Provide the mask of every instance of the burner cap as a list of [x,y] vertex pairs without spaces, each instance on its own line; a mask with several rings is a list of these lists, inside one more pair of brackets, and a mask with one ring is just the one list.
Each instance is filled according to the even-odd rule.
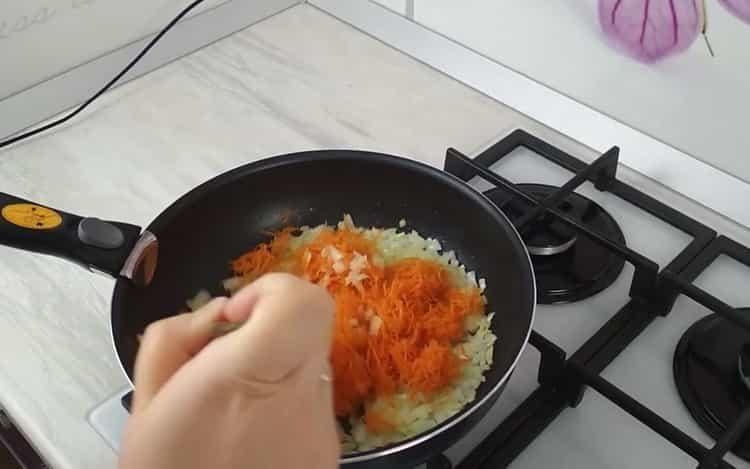
[[[592,296],[609,286],[616,280],[623,268],[625,260],[583,235],[578,235],[574,229],[552,216],[536,222],[523,238],[532,257],[537,285],[538,303],[543,304],[564,303],[578,301]],[[614,219],[600,206],[593,201],[574,192],[559,205],[559,209],[603,235],[617,242],[625,243],[624,235]],[[533,208],[531,204],[518,198],[501,188],[495,188],[485,193],[514,223]],[[517,187],[538,200],[545,198],[556,191],[559,187],[537,184],[518,184]]]
[[[750,342],[750,332],[716,314],[712,314],[701,319],[691,326],[682,337],[676,349],[673,366],[675,379],[678,391],[688,410],[704,431],[717,440],[750,404],[750,390],[747,386]],[[734,447],[733,453],[750,462],[750,432],[746,432]],[[738,310],[750,315],[750,307]]]

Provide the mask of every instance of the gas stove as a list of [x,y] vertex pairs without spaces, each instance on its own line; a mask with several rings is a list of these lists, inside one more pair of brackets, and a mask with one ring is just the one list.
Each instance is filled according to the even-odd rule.
[[[750,468],[750,338],[750,304],[750,249],[620,179],[616,146],[589,164],[522,130],[516,130],[469,158],[453,148],[447,151],[444,169],[486,193],[512,220],[522,234],[532,256],[537,282],[539,306],[531,339],[507,387],[487,416],[459,443],[427,464],[428,469],[484,469],[504,467],[634,468],[651,467]],[[90,412],[89,422],[116,451],[119,446],[131,391],[125,389]]]

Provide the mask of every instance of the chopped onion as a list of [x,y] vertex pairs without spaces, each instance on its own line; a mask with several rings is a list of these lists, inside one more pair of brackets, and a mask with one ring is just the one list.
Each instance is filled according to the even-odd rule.
[[244,284],[244,279],[241,277],[234,277],[226,279],[222,282],[224,289],[228,292],[233,293],[239,290]]
[[199,309],[204,306],[211,301],[212,297],[210,293],[206,290],[200,290],[194,297],[186,302],[187,306],[191,311],[195,311]]
[[346,268],[345,264],[341,261],[337,261],[333,263],[333,268],[335,272],[340,274],[344,272]]
[[338,228],[341,229],[353,230],[355,229],[355,225],[353,219],[350,214],[345,214],[342,221],[338,223]]
[[332,246],[326,246],[321,252],[323,256],[335,262],[343,260],[344,256],[336,247]]
[[378,333],[383,323],[383,321],[379,316],[375,315],[374,315],[370,318],[369,329],[369,334],[374,336]]
[[363,255],[355,251],[353,255],[352,259],[350,263],[350,269],[353,271],[358,272],[362,270],[368,266],[368,260],[366,255]]

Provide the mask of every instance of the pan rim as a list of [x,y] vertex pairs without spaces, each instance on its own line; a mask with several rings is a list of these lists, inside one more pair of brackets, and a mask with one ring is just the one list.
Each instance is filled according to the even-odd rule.
[[[520,275],[527,276],[530,282],[530,298],[531,308],[526,335],[511,364],[493,387],[480,399],[434,427],[430,430],[397,443],[353,454],[349,456],[344,455],[339,458],[339,464],[360,463],[396,454],[420,445],[453,428],[475,412],[500,391],[511,376],[528,344],[536,315],[537,301],[537,286],[530,255],[518,231],[506,215],[490,200],[480,192],[452,174],[414,159],[370,151],[347,149],[332,149],[304,151],[270,157],[244,164],[228,170],[200,184],[182,195],[160,213],[145,229],[159,236],[160,227],[167,225],[173,216],[182,211],[185,207],[215,188],[257,172],[283,166],[305,162],[333,160],[358,160],[364,158],[373,161],[394,164],[404,169],[425,172],[453,186],[475,202],[490,208],[499,222],[510,229],[508,241],[520,247],[524,254],[522,262],[528,268]],[[126,370],[118,348],[118,341],[115,336],[114,319],[115,314],[120,315],[120,298],[124,293],[127,280],[118,277],[112,294],[110,327],[111,341],[119,366],[131,388],[135,388],[131,375]]]

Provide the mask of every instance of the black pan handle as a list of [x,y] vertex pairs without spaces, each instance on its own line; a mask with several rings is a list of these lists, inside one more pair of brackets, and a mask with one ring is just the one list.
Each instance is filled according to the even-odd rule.
[[0,244],[21,249],[60,257],[77,263],[87,268],[115,276],[120,275],[134,248],[141,238],[141,228],[135,225],[77,216],[44,206],[7,194],[0,192]]

